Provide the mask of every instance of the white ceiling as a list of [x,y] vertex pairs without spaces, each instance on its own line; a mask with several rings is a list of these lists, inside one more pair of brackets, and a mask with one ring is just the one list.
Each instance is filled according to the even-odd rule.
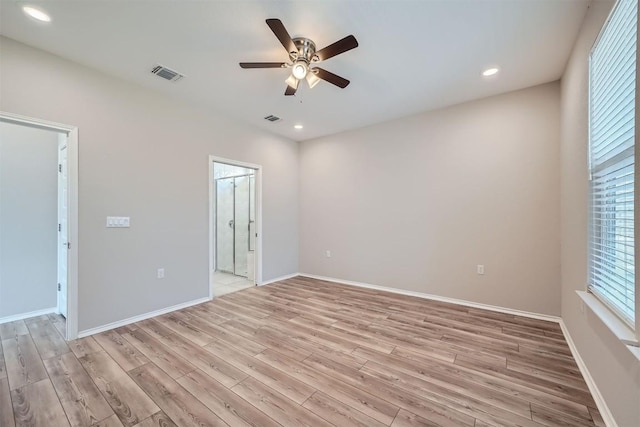
[[[10,0],[0,0],[0,34],[141,85],[206,106],[241,121],[298,141],[323,136],[441,107],[560,79],[589,2],[585,0],[311,0],[304,1],[244,0],[210,1],[168,0],[161,1],[105,0],[80,1],[76,0],[29,1],[52,15],[52,23],[43,24],[25,16],[20,8],[25,2]],[[303,81],[295,97],[284,97],[286,69],[239,69],[238,62],[287,61],[287,53],[266,24],[266,18],[280,18],[292,37],[303,36],[314,40],[319,49],[351,33],[357,38],[360,47],[323,62],[320,66],[352,81],[345,90],[322,81],[311,90]],[[186,74],[186,78],[176,83],[167,82],[149,73],[157,63]],[[481,71],[490,65],[498,65],[502,71],[492,79],[482,78]],[[271,113],[284,119],[271,124],[262,118]],[[292,127],[297,123],[305,125],[301,131]]]

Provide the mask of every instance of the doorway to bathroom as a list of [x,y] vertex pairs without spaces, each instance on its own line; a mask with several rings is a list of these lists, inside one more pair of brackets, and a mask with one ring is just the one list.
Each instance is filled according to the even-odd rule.
[[255,286],[259,278],[259,222],[260,213],[259,192],[260,166],[211,156],[210,161],[210,190],[211,236],[210,249],[211,255],[210,296],[215,297]]

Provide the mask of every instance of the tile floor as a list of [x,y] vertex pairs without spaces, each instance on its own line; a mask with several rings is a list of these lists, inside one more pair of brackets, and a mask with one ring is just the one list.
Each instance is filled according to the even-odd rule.
[[214,284],[213,288],[215,297],[221,296],[254,286],[254,283],[246,278],[241,276],[236,276],[232,274],[215,271],[213,277]]

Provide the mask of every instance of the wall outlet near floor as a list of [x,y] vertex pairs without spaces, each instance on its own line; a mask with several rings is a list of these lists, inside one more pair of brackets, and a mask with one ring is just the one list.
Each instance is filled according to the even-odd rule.
[[161,268],[157,269],[157,278],[159,279],[163,279],[165,276],[165,272],[164,268]]
[[326,250],[325,255],[327,258],[331,258],[332,256],[331,252],[330,250]]
[[477,265],[477,274],[482,275],[484,275],[484,265],[479,265],[481,264]]

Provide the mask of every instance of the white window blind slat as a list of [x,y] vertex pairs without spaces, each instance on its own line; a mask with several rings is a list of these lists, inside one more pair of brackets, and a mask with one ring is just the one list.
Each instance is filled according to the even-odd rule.
[[598,43],[601,47],[606,45],[607,49],[601,49],[597,52],[593,51],[591,55],[597,55],[603,59],[592,67],[595,71],[600,71],[611,64],[614,59],[620,58],[620,52],[623,46],[628,42],[634,42],[633,37],[634,31],[633,14],[625,16],[618,16],[614,22],[613,18],[607,25],[606,32],[602,34]]
[[[600,146],[604,142],[599,139],[607,134],[611,129],[624,128],[627,124],[629,120],[633,118],[632,114],[635,108],[633,100],[627,100],[626,103],[619,103],[607,111],[599,112],[598,117],[595,119],[594,124],[598,131],[594,136],[598,141]],[[628,90],[632,90],[631,83],[627,89]]]
[[[621,52],[628,48],[628,45],[636,42],[631,38],[634,31],[630,28],[615,39],[604,37],[600,38],[600,44],[609,47],[604,53],[600,52],[596,53],[600,61],[592,68],[596,73],[601,73],[608,68],[619,69],[613,61],[616,59],[623,61],[627,58],[621,57]],[[629,21],[623,23],[627,25],[633,24]],[[595,87],[597,87],[601,82],[597,82]],[[615,28],[611,28],[611,30],[615,30]],[[613,74],[609,73],[607,74],[611,75]]]
[[[605,73],[609,79],[610,78],[617,75],[620,71],[627,68],[618,64],[624,64],[627,59],[628,58],[620,57],[621,52],[628,50],[629,46],[636,42],[630,39],[622,41],[623,40],[611,41],[609,42],[605,39],[600,39],[601,43],[609,45],[609,51],[607,55],[596,55],[596,59],[602,60],[591,69],[597,73],[602,74],[604,69],[615,70]],[[602,80],[604,81],[596,82],[594,87],[599,88],[602,84],[607,82],[607,80]],[[618,57],[618,63],[612,63]],[[628,34],[629,36],[633,33],[629,30]]]
[[[629,118],[628,99],[621,99],[609,105],[604,106],[595,111],[596,115],[594,118],[594,125],[596,125],[597,134],[593,135],[598,137],[607,132],[605,128],[599,128],[604,124],[608,126],[614,126],[618,123],[624,123]],[[633,82],[626,82],[628,86],[620,88],[619,94],[611,93],[605,94],[608,96],[619,96],[624,93],[633,90],[634,84]],[[633,78],[630,74],[627,78]],[[612,117],[616,119],[612,122]],[[633,104],[631,107],[634,108]]]
[[637,14],[638,0],[618,0],[610,17],[592,50],[590,59],[589,104],[590,206],[589,277],[589,285],[593,292],[602,299],[623,319],[634,328],[635,322],[635,157],[635,117]]
[[[611,132],[612,134],[609,138],[605,138],[608,144],[593,153],[594,161],[596,165],[615,156],[630,147],[633,147],[634,143],[634,129],[619,129]],[[635,119],[631,119],[632,123]]]
[[[620,65],[618,69],[608,67],[597,73],[605,76],[608,73],[616,73],[607,76],[597,85],[593,87],[593,92],[595,96],[594,100],[599,103],[606,95],[610,90],[620,90],[619,83],[624,80],[633,71],[634,61],[632,60],[628,60],[619,64]],[[630,47],[633,48],[633,43],[630,43]],[[614,100],[610,99],[607,101],[611,102]],[[604,108],[608,104],[603,104]]]

